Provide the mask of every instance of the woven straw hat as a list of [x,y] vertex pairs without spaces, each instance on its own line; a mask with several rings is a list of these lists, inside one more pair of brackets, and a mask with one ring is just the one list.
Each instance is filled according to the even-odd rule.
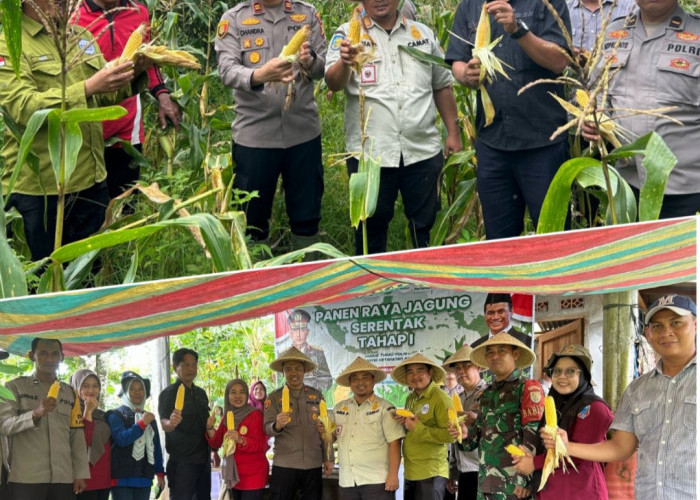
[[496,345],[511,345],[519,348],[520,354],[516,362],[516,368],[522,369],[528,367],[534,363],[536,356],[534,352],[524,344],[512,336],[505,332],[501,332],[473,349],[471,355],[471,361],[476,364],[484,368],[488,368],[486,357],[486,347]]
[[369,372],[373,374],[375,384],[376,383],[380,382],[386,378],[386,373],[375,365],[367,361],[359,355],[354,361],[343,370],[336,378],[336,382],[339,386],[348,387],[350,386],[350,375],[354,373],[363,372]]
[[436,362],[430,359],[421,353],[417,353],[409,358],[402,361],[391,371],[391,376],[393,380],[402,385],[408,385],[407,381],[406,372],[407,365],[414,364],[424,364],[433,368],[432,380],[438,385],[444,381],[446,374],[445,370]]
[[304,366],[304,373],[312,372],[317,368],[317,364],[313,362],[310,358],[305,355],[295,347],[291,347],[279,355],[280,356],[269,364],[271,369],[279,372],[283,372],[283,363],[290,361],[296,361],[301,362]]
[[471,354],[473,350],[468,344],[466,344],[445,360],[442,366],[445,370],[449,372],[455,369],[455,364],[461,362],[472,362],[471,358]]

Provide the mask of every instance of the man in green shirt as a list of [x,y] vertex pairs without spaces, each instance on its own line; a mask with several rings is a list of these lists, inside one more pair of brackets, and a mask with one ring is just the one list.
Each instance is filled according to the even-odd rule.
[[[22,28],[22,52],[18,80],[11,62],[4,33],[0,34],[0,103],[19,126],[25,127],[36,110],[61,107],[62,83],[61,58],[54,39],[42,22],[41,12],[46,13],[47,19],[57,19],[59,4],[53,0],[35,0],[23,5]],[[46,257],[52,253],[57,214],[58,186],[49,154],[48,127],[46,122],[35,137],[31,150],[39,157],[38,173],[27,163],[22,165],[16,182],[7,200],[7,209],[15,207],[23,217],[25,235],[34,261]],[[81,123],[82,145],[77,154],[76,168],[65,185],[66,200],[64,220],[63,244],[82,239],[97,231],[104,221],[105,210],[109,199],[105,182],[106,174],[103,156],[102,126],[100,122]],[[116,91],[127,86],[135,74],[133,62],[129,62],[106,68],[98,46],[88,31],[74,26],[78,42],[68,49],[65,97],[66,109],[94,108],[104,104],[117,104],[127,94]],[[1,153],[4,160],[2,179],[3,190],[6,195],[19,152],[19,141],[6,129],[4,143]],[[72,63],[76,56],[83,59],[78,64]]]
[[404,500],[414,500],[443,499],[449,474],[447,445],[454,441],[448,430],[448,409],[453,407],[451,399],[438,385],[445,379],[445,370],[436,362],[419,353],[398,364],[391,372],[392,379],[402,385],[407,385],[411,390],[405,404],[405,409],[414,414],[410,417],[395,417],[405,428],[407,432],[403,445],[404,469]]

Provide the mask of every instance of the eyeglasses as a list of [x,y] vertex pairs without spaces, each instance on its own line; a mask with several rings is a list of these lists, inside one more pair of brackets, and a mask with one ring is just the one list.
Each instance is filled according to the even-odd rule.
[[555,368],[551,370],[551,378],[557,378],[563,374],[566,378],[570,378],[574,377],[578,373],[583,370],[571,368],[562,369],[560,368]]

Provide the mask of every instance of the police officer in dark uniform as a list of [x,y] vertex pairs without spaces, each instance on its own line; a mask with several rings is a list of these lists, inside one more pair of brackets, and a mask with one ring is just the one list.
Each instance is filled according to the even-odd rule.
[[293,311],[288,317],[290,336],[293,346],[295,347],[314,362],[318,367],[314,370],[306,373],[304,379],[305,384],[323,391],[327,390],[331,386],[333,381],[323,349],[319,347],[311,345],[306,342],[309,332],[309,324],[311,317],[305,310],[298,309]]

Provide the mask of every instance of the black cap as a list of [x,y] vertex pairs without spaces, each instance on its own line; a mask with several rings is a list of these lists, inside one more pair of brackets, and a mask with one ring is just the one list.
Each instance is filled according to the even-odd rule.
[[126,371],[122,373],[121,380],[121,389],[118,396],[121,396],[127,392],[130,384],[133,380],[137,380],[141,381],[145,389],[146,393],[146,398],[150,397],[150,380],[142,377],[134,371]]

